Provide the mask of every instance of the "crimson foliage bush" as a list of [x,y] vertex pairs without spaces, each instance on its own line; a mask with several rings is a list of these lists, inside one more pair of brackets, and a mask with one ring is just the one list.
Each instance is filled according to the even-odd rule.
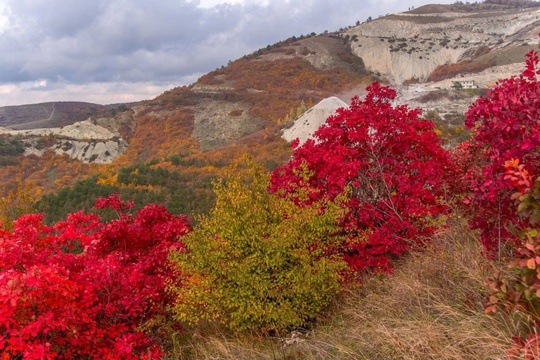
[[171,272],[165,265],[169,250],[173,247],[183,247],[178,238],[191,230],[186,218],[168,213],[162,205],[149,204],[134,215],[127,213],[131,204],[121,202],[115,195],[106,199],[100,198],[96,204],[98,208],[110,207],[118,212],[119,218],[104,224],[97,215],[80,212],[68,215],[67,219],[52,226],[45,225],[41,214],[26,215],[16,221],[11,232],[0,232],[0,352],[7,358],[42,359],[72,359],[77,358],[122,359],[156,358],[160,353],[157,343],[137,327],[163,311],[166,298],[164,282]]
[[468,201],[472,215],[471,228],[480,230],[482,242],[488,253],[493,256],[498,253],[508,244],[511,248],[520,242],[516,231],[525,225],[519,218],[511,197],[513,191],[511,182],[505,180],[504,162],[511,159],[518,159],[529,171],[532,178],[539,176],[540,156],[540,122],[540,84],[537,77],[540,73],[537,54],[532,51],[527,55],[526,70],[518,77],[513,77],[500,81],[494,89],[484,98],[479,98],[470,108],[466,115],[466,125],[475,132],[468,146],[469,158],[475,158],[475,163],[463,169],[467,172],[464,177],[470,179],[471,194]]
[[528,223],[529,227],[519,232],[520,243],[516,246],[513,259],[508,263],[509,271],[498,271],[486,281],[486,290],[488,297],[485,307],[486,313],[495,313],[500,310],[513,314],[513,318],[518,319],[522,333],[513,335],[513,345],[508,351],[508,359],[524,359],[531,360],[540,358],[540,335],[539,331],[540,317],[540,197],[540,178],[533,180],[527,169],[516,158],[505,162],[505,180],[509,181],[516,191],[511,197],[515,201],[518,214]]
[[[332,199],[349,187],[351,191],[348,216],[342,221],[351,238],[346,253],[346,259],[353,269],[373,268],[384,271],[391,271],[390,258],[403,254],[412,245],[421,241],[422,237],[431,235],[434,230],[432,218],[449,211],[444,199],[447,184],[445,176],[453,171],[447,152],[442,148],[430,121],[419,119],[420,109],[410,109],[404,105],[394,107],[391,103],[397,93],[392,89],[374,82],[368,89],[368,93],[364,100],[354,97],[350,108],[338,110],[337,114],[328,118],[326,124],[315,133],[315,140],[309,140],[303,145],[295,149],[291,161],[273,171],[272,190],[294,194],[299,187],[311,189],[311,201],[326,197]],[[310,176],[305,178],[306,169]]]

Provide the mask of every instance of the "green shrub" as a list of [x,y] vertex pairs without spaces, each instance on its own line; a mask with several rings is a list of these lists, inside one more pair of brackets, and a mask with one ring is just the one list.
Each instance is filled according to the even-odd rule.
[[0,138],[0,155],[5,156],[16,156],[21,154],[24,153],[24,145],[21,140],[17,139],[18,138],[12,139],[4,139]]
[[340,280],[346,265],[336,250],[344,239],[337,235],[340,229],[336,219],[342,218],[343,212],[338,200],[332,203],[320,201],[310,207],[298,208],[293,201],[268,192],[269,176],[260,166],[250,163],[248,179],[230,172],[225,180],[214,183],[217,203],[209,215],[201,217],[198,227],[183,240],[187,249],[171,253],[171,260],[181,277],[170,283],[169,289],[177,296],[172,309],[175,319],[189,325],[199,325],[210,322],[233,330],[269,332],[304,326],[321,312],[340,291]]

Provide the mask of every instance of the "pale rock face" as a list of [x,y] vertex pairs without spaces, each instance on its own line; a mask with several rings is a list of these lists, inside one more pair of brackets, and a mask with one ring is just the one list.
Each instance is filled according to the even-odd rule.
[[340,108],[347,108],[348,104],[336,97],[331,97],[324,99],[307,111],[295,121],[292,127],[285,129],[282,138],[289,142],[291,142],[298,138],[301,146],[307,139],[312,138],[312,137],[316,130],[320,128],[324,124],[325,124],[328,117],[336,113],[336,110]]
[[249,105],[241,103],[237,103],[225,101],[208,101],[198,106],[195,110],[195,118],[192,136],[198,141],[199,145],[202,150],[209,150],[232,143],[237,140],[246,135],[255,132],[261,128],[261,121],[255,118],[249,114]]
[[31,130],[13,130],[4,128],[0,128],[0,134],[6,134],[14,136],[21,136],[25,145],[25,151],[24,155],[33,155],[42,156],[46,149],[39,146],[39,138],[46,136],[53,136],[58,139],[51,149],[57,154],[65,154],[73,158],[87,163],[91,162],[100,163],[110,163],[127,149],[127,142],[116,134],[105,128],[95,124],[90,119],[60,128],[33,129]]
[[395,84],[400,84],[406,80],[415,78],[423,83],[432,71],[439,66],[469,59],[472,49],[487,45],[492,49],[499,49],[519,43],[538,44],[537,36],[540,25],[540,10],[515,11],[507,12],[451,13],[417,14],[400,13],[364,23],[345,32],[343,36],[356,37],[351,43],[353,53],[362,58],[367,69],[380,74]]
[[56,133],[60,136],[63,136],[74,139],[109,139],[114,138],[115,134],[103,127],[93,124],[89,119],[85,121],[79,122],[62,128]]
[[73,158],[87,163],[91,162],[104,164],[112,162],[115,158],[124,152],[127,148],[127,142],[122,139],[116,141],[112,140],[100,141],[91,141],[91,142],[72,140],[63,140],[54,146],[53,149],[55,153],[60,155],[65,154]]
[[89,139],[111,139],[117,135],[105,128],[94,124],[89,120],[79,122],[60,128],[49,128],[25,130],[13,130],[4,128],[0,128],[0,134],[6,134],[14,136],[45,136],[50,135],[80,140]]

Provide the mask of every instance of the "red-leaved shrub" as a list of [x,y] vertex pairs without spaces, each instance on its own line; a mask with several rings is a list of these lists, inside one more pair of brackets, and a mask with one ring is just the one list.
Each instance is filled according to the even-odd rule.
[[162,206],[150,204],[133,215],[126,212],[131,204],[121,202],[116,196],[96,202],[97,207],[110,207],[118,211],[119,218],[104,224],[97,215],[80,212],[68,215],[67,219],[52,226],[45,226],[42,214],[26,215],[15,221],[12,232],[0,232],[0,352],[6,358],[43,359],[72,359],[76,358],[121,359],[155,358],[161,354],[156,341],[137,328],[147,320],[164,311],[166,296],[163,283],[172,271],[165,266],[170,248],[184,246],[178,239],[191,230],[185,217],[172,215]]
[[473,165],[465,169],[465,177],[470,179],[470,187],[472,192],[468,201],[472,215],[471,228],[480,230],[482,242],[489,255],[495,255],[508,245],[512,247],[520,243],[516,233],[524,225],[517,215],[511,196],[513,191],[511,182],[505,180],[504,162],[511,159],[518,159],[529,171],[533,179],[539,175],[540,157],[540,86],[536,75],[540,74],[537,54],[532,51],[527,55],[526,70],[519,76],[503,80],[484,98],[480,98],[472,105],[467,113],[466,125],[475,132],[468,150],[476,160]]
[[352,240],[346,251],[346,258],[352,268],[358,270],[369,268],[385,271],[391,271],[390,259],[404,253],[413,245],[420,242],[423,237],[431,235],[434,230],[432,218],[449,210],[444,201],[447,182],[445,176],[453,171],[447,152],[442,148],[430,121],[419,119],[420,109],[410,109],[404,105],[394,107],[391,103],[397,93],[392,89],[374,82],[369,88],[364,101],[355,96],[349,109],[339,109],[336,115],[329,117],[326,123],[315,134],[315,140],[310,140],[294,150],[293,158],[287,163],[274,171],[272,179],[272,190],[294,194],[298,186],[311,189],[311,200],[327,197],[332,199],[349,187],[351,196],[348,206],[350,211],[343,223]]
[[515,334],[513,346],[508,350],[508,358],[513,359],[538,359],[540,355],[540,236],[539,228],[540,222],[540,177],[534,181],[524,164],[520,164],[518,159],[511,159],[505,163],[505,178],[516,191],[511,197],[516,203],[517,212],[530,227],[520,232],[520,241],[515,249],[513,258],[508,265],[509,271],[499,271],[486,281],[486,288],[488,295],[488,300],[485,306],[486,313],[494,313],[500,310],[508,313],[517,314],[514,318],[519,319],[523,334]]

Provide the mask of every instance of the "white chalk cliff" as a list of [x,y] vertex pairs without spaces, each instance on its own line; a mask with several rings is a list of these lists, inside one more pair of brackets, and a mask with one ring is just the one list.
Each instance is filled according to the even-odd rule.
[[351,46],[354,54],[361,57],[367,69],[386,77],[391,83],[400,84],[404,81],[415,78],[421,82],[425,81],[434,69],[441,65],[450,64],[469,59],[480,47],[489,47],[491,51],[524,45],[535,46],[538,42],[538,33],[540,26],[540,10],[527,10],[489,11],[473,11],[465,13],[447,12],[435,13],[400,13],[363,23],[344,32],[342,36],[347,36],[352,39]]

